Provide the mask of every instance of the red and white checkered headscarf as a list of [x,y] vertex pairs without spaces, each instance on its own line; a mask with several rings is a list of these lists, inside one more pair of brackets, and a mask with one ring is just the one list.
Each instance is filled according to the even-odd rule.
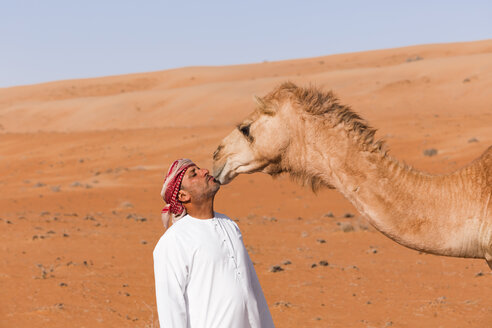
[[186,215],[186,210],[178,199],[178,195],[181,185],[182,180],[187,169],[191,166],[195,165],[190,159],[180,159],[173,162],[167,173],[161,192],[161,195],[167,204],[161,211],[161,217],[164,225],[167,229],[171,222],[174,223]]

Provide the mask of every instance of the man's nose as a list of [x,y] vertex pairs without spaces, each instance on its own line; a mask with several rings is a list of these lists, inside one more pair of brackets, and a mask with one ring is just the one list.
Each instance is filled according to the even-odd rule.
[[209,170],[207,169],[201,169],[203,176],[205,176],[209,174]]

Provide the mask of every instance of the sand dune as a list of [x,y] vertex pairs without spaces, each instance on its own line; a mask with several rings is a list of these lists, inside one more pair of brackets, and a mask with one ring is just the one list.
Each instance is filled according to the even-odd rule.
[[[283,81],[290,80],[301,85],[313,84],[331,90],[378,129],[378,136],[386,139],[392,155],[417,168],[434,173],[448,173],[470,162],[492,144],[492,40],[475,42],[418,46],[286,61],[222,67],[193,67],[149,73],[66,81],[0,89],[0,216],[2,256],[0,260],[0,327],[151,327],[156,325],[152,261],[152,249],[163,231],[158,215],[163,203],[159,196],[162,177],[173,158],[189,157],[205,167],[211,167],[211,154],[220,140],[254,108],[253,95],[263,95]],[[283,177],[274,180],[265,175],[241,176],[218,192],[217,210],[237,219],[278,327],[485,327],[492,324],[492,279],[485,261],[448,258],[422,254],[399,246],[371,228],[338,192],[325,190],[315,194]],[[269,272],[272,265],[282,265],[284,272]],[[424,156],[427,149],[437,149],[436,156]]]

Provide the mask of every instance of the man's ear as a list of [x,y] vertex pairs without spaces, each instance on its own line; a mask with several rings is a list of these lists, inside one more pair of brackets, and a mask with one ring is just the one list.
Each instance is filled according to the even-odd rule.
[[191,200],[191,196],[190,195],[187,191],[183,190],[180,190],[177,197],[180,202],[183,203],[187,203]]

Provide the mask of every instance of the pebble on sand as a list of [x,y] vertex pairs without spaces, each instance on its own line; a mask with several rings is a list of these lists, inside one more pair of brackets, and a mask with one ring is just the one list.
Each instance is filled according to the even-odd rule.
[[274,304],[275,307],[287,307],[287,308],[292,306],[290,302],[280,301],[276,302]]
[[434,148],[429,148],[431,149],[427,149],[423,151],[423,155],[426,156],[431,157],[437,155],[438,151],[438,150]]
[[269,271],[272,272],[280,272],[285,270],[279,265],[275,265],[271,267]]

